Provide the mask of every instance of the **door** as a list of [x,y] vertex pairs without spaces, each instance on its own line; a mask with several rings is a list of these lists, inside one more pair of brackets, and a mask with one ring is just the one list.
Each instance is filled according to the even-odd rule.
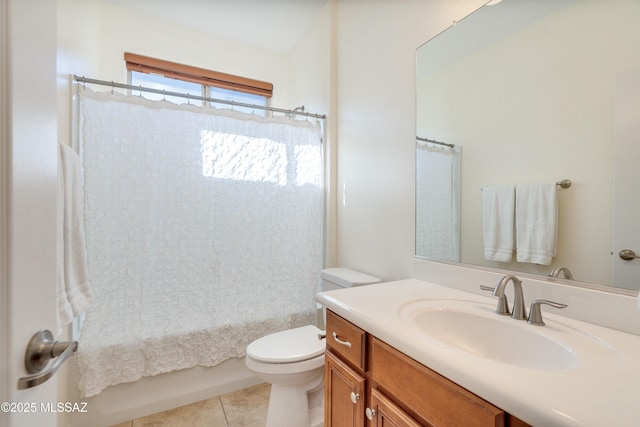
[[341,360],[330,352],[328,350],[325,354],[325,412],[324,427],[364,427],[365,421],[364,401],[365,395],[365,378],[354,371]]
[[371,396],[370,409],[367,413],[367,417],[371,420],[375,420],[372,424],[373,427],[420,427],[420,424],[413,419],[406,413],[376,389],[371,389]]
[[614,111],[615,151],[614,178],[614,227],[613,256],[613,283],[617,286],[635,290],[640,289],[640,259],[624,260],[619,257],[619,252],[624,249],[630,249],[640,256],[640,202],[638,180],[638,165],[640,165],[640,67],[635,67],[618,73],[616,77],[615,107]]
[[56,195],[57,173],[56,46],[56,0],[3,0],[0,4],[0,246],[0,420],[0,425],[10,427],[56,426],[57,413],[44,411],[41,403],[57,402],[56,377],[41,385],[25,390],[17,390],[18,378],[28,375],[24,366],[24,356],[27,344],[34,333],[42,329],[49,329],[56,334]]

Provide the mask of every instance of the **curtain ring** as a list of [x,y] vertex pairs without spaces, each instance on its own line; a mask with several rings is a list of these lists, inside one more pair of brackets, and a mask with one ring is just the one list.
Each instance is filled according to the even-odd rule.
[[139,85],[139,97],[143,98],[142,97],[142,87],[143,86]]
[[113,96],[114,92],[114,83],[112,79],[111,84],[111,93]]

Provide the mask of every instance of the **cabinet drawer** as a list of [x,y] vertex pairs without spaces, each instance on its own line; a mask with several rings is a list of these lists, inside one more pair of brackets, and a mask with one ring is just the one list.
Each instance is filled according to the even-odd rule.
[[385,390],[390,397],[394,397],[403,403],[410,410],[430,425],[435,427],[448,426],[483,427],[505,425],[505,412],[407,356],[399,352],[376,338],[372,337],[370,346],[371,352],[371,361],[372,381]]
[[331,311],[327,310],[326,321],[326,347],[336,354],[355,368],[361,372],[365,372],[365,351],[364,353],[366,335],[364,331]]

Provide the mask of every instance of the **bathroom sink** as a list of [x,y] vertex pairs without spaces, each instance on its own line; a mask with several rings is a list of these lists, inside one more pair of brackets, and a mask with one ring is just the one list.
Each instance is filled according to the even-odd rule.
[[434,340],[449,347],[498,362],[526,368],[544,370],[558,370],[570,368],[574,365],[576,355],[570,346],[545,336],[545,327],[530,326],[526,321],[515,320],[508,316],[500,316],[494,312],[495,308],[491,305],[468,301],[454,300],[428,300],[409,304],[401,308],[400,315],[407,324],[425,338]]

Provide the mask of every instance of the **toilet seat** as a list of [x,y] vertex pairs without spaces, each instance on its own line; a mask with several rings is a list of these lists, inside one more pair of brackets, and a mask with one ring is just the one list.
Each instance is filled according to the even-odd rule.
[[312,359],[317,357],[323,355],[325,348],[325,341],[318,338],[318,334],[323,331],[312,325],[300,327],[274,333],[260,338],[248,345],[246,350],[247,356],[257,362],[271,364],[284,364],[300,362]]

